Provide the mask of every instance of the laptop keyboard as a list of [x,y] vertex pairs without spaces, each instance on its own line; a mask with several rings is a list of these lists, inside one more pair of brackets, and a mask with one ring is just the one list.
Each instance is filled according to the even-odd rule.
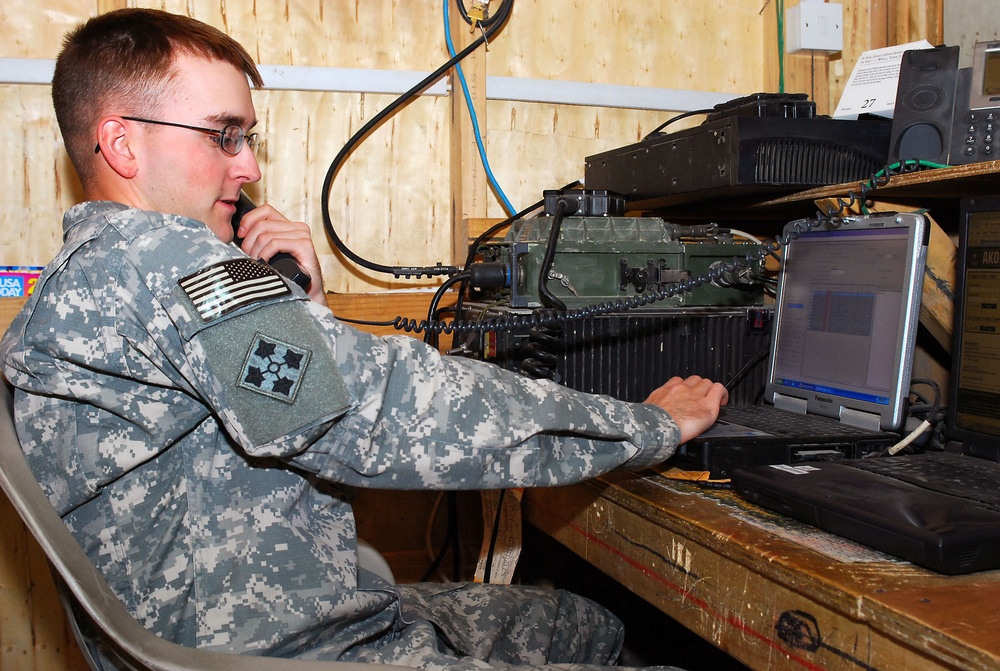
[[763,430],[773,434],[784,435],[807,435],[862,436],[871,435],[870,431],[854,427],[826,417],[795,413],[768,405],[739,405],[735,406],[723,406],[720,413],[720,419],[737,424]]
[[924,454],[865,459],[846,462],[850,466],[879,474],[941,493],[980,502],[1000,510],[1000,464],[974,457],[932,452]]

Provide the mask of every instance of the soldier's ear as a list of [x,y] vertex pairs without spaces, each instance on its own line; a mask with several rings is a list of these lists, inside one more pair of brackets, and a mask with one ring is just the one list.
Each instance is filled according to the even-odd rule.
[[128,179],[134,177],[138,169],[136,149],[133,145],[135,130],[128,125],[120,116],[113,115],[102,118],[98,125],[98,142],[95,151],[100,154],[111,169],[122,177]]

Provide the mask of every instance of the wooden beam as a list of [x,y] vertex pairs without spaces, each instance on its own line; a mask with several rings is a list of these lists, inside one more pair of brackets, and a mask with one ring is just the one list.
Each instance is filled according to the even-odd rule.
[[[367,294],[327,294],[327,303],[337,318],[375,322],[387,322],[398,316],[419,320],[425,318],[433,294],[429,292],[380,292]],[[20,310],[26,299],[22,298],[1,298],[0,303],[0,333],[5,332],[13,319]],[[403,334],[390,325],[358,324],[356,328],[379,335]],[[443,305],[452,305],[454,300],[443,301]]]
[[[451,156],[450,160],[451,194],[452,256],[454,263],[464,261],[467,251],[470,218],[481,218],[486,216],[489,191],[485,171],[479,158],[473,127],[462,86],[457,75],[457,70],[453,70],[451,76]],[[481,132],[485,135],[486,119],[486,49],[481,47],[461,61],[461,67]],[[456,10],[451,15],[451,35],[455,50],[459,52],[480,36],[479,30],[472,31]]]

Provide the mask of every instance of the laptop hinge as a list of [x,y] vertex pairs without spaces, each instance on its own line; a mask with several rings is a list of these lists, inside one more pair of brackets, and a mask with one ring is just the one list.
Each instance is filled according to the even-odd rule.
[[881,431],[881,419],[880,415],[860,411],[846,408],[841,408],[841,412],[840,416],[841,422],[860,428],[876,432]]
[[807,413],[807,400],[775,393],[773,397],[773,405],[780,409],[793,412],[804,415]]

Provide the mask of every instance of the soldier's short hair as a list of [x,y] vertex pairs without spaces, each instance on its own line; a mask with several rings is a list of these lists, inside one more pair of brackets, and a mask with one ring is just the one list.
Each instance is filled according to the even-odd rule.
[[83,183],[87,185],[93,164],[97,122],[107,114],[153,116],[168,86],[175,59],[180,54],[200,56],[229,63],[245,74],[253,87],[262,88],[263,81],[251,56],[238,42],[219,30],[193,18],[152,9],[129,8],[98,15],[67,33],[57,60],[52,85],[53,102],[60,131],[71,159]]

